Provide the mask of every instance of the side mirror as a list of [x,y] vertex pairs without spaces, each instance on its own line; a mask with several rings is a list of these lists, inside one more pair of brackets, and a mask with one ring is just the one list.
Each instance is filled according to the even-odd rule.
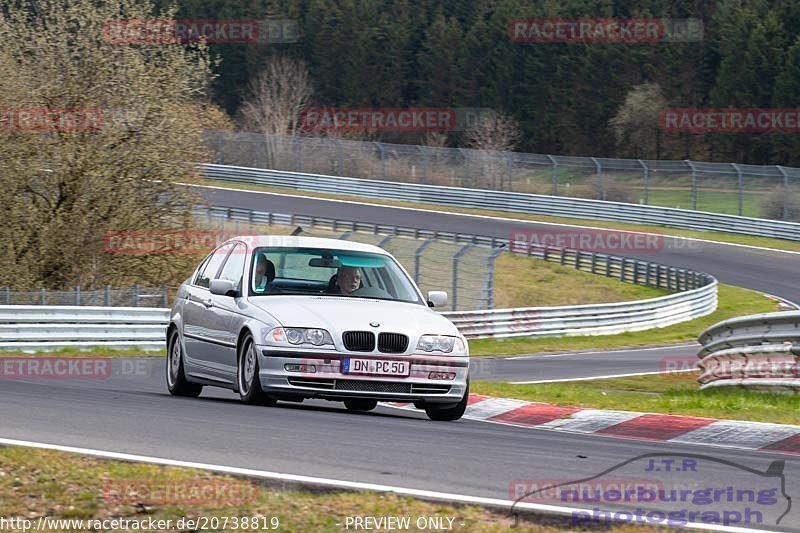
[[210,285],[209,287],[211,294],[218,295],[235,297],[239,295],[236,284],[233,281],[221,279],[215,279],[210,281]]
[[429,291],[427,296],[428,302],[429,307],[446,307],[448,300],[448,296],[447,292],[443,291]]

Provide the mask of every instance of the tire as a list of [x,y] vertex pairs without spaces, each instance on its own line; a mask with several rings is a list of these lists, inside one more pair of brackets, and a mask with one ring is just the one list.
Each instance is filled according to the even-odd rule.
[[182,348],[178,331],[175,328],[170,335],[168,345],[166,365],[166,377],[169,393],[174,396],[195,397],[200,395],[203,389],[203,385],[189,382],[185,376]]
[[248,334],[241,343],[237,360],[237,379],[240,398],[244,403],[254,405],[273,406],[278,402],[264,393],[261,387],[259,376],[259,369],[257,353],[252,336]]
[[353,412],[363,412],[370,411],[376,408],[378,401],[370,399],[347,399],[349,400],[344,400],[344,404],[347,410]]
[[452,407],[444,408],[426,407],[425,411],[429,419],[436,421],[455,421],[460,419],[464,414],[468,405],[469,391],[469,382],[467,382],[465,393],[463,397],[459,403]]

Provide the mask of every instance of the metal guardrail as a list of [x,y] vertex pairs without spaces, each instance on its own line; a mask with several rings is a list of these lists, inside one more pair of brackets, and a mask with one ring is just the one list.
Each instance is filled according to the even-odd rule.
[[166,328],[170,309],[137,307],[49,306],[0,306],[0,349],[30,351],[43,350],[68,347],[83,348],[98,346],[120,348],[164,349]]
[[86,290],[79,286],[75,286],[69,291],[55,291],[42,288],[34,291],[22,291],[12,290],[8,287],[0,288],[0,305],[85,306],[101,306],[110,307],[125,306],[140,307],[144,301],[145,306],[158,305],[162,307],[168,306],[168,298],[169,292],[166,286],[155,288],[142,287],[138,285],[127,288],[113,288],[107,285],[101,290]]
[[570,156],[358,141],[316,137],[286,137],[243,132],[206,132],[205,137],[215,155],[215,163],[220,164],[403,182],[620,201],[786,220],[797,220],[800,215],[800,168],[771,165],[756,165],[678,160],[657,160]]
[[800,387],[800,310],[752,315],[727,320],[711,326],[698,337],[702,347],[699,353],[701,374],[698,380],[702,389],[721,387],[742,387],[775,391],[786,390],[797,391]]
[[343,195],[357,195],[364,197],[469,208],[478,208],[528,214],[627,222],[705,231],[716,231],[800,241],[800,223],[789,222],[653,206],[503,191],[462,188],[301,173],[254,168],[207,164],[202,167],[205,178],[219,181]]

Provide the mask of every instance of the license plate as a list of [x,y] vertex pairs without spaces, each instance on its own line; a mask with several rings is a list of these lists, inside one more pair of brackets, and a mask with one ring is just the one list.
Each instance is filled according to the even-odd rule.
[[343,358],[341,370],[342,374],[367,374],[376,375],[407,376],[410,374],[410,363],[406,361],[378,360],[373,359]]

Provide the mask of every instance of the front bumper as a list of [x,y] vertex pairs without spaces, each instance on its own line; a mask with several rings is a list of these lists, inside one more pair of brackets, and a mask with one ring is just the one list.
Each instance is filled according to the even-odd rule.
[[[384,401],[415,402],[442,404],[453,404],[459,402],[464,396],[469,368],[469,357],[437,356],[417,354],[405,355],[370,353],[315,352],[304,349],[285,349],[268,346],[258,346],[261,385],[264,392],[279,398],[321,398],[335,400],[354,398],[366,398]],[[410,362],[410,375],[406,377],[341,374],[341,360],[345,357],[369,358]],[[285,365],[299,365],[314,366],[315,372],[286,371]],[[430,372],[455,373],[455,378],[450,380],[429,379]]]

